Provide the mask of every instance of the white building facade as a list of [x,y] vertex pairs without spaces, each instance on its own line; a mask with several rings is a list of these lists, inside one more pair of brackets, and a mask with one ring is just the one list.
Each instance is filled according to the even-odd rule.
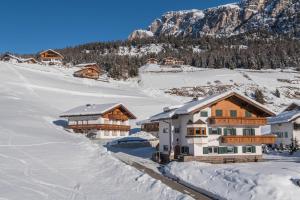
[[159,151],[163,157],[171,158],[182,158],[187,161],[190,160],[196,160],[212,162],[241,161],[251,161],[260,160],[262,155],[262,144],[275,142],[275,137],[271,135],[265,136],[261,136],[261,126],[265,125],[267,121],[265,117],[274,115],[274,113],[258,103],[257,103],[245,96],[234,92],[228,92],[199,100],[195,100],[177,108],[172,108],[150,118],[153,121],[159,121],[159,141],[160,139]]
[[121,104],[115,103],[117,104],[89,104],[82,106],[77,107],[62,114],[60,117],[67,118],[68,120],[68,128],[73,130],[76,133],[82,133],[94,138],[99,139],[111,139],[116,138],[125,137],[129,135],[130,128],[129,121],[131,119],[136,119],[136,117],[127,109]]
[[288,111],[285,111],[281,113],[275,117],[269,118],[268,122],[271,126],[271,133],[277,135],[277,137],[275,145],[278,147],[287,147],[291,145],[292,144],[292,140],[297,140],[299,145],[300,143],[300,109],[296,107],[296,109]]

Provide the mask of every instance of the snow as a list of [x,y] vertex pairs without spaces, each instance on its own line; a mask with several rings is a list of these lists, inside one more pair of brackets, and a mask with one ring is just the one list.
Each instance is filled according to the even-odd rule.
[[299,199],[300,191],[300,187],[293,182],[300,179],[300,168],[299,164],[300,158],[300,153],[293,156],[279,155],[275,156],[270,154],[264,157],[269,160],[264,162],[254,163],[222,164],[212,164],[197,162],[187,162],[183,163],[177,162],[173,162],[168,165],[165,170],[169,176],[175,177],[196,187],[201,188],[218,195],[226,199],[235,200],[261,199],[270,200],[295,200]]
[[118,139],[116,139],[108,143],[111,145],[117,144],[121,142],[125,143],[136,142],[137,142],[154,141],[159,140],[151,134],[143,131],[140,131],[140,132],[133,134],[130,135],[126,137]]
[[0,123],[0,199],[23,199],[27,200],[60,199],[160,199],[188,199],[190,198],[177,192],[145,174],[125,164],[114,157],[105,148],[92,143],[85,137],[67,132],[61,127],[64,122],[58,118],[59,114],[68,109],[88,102],[95,103],[107,103],[121,100],[130,106],[139,117],[145,117],[161,107],[166,106],[164,97],[160,100],[147,96],[126,83],[119,82],[105,83],[92,80],[75,79],[72,75],[72,69],[66,69],[56,66],[47,66],[23,64],[13,64],[0,62],[0,108],[1,112]]
[[119,106],[123,106],[122,104],[118,103],[111,103],[107,104],[88,104],[74,108],[61,114],[61,116],[67,116],[84,115],[91,115],[102,114],[114,108]]
[[269,124],[273,124],[284,123],[289,122],[299,117],[300,117],[300,110],[291,110],[293,111],[288,111],[281,113],[274,117],[269,118],[268,121]]
[[[109,83],[73,77],[74,68],[66,68],[59,66],[44,66],[36,64],[15,64],[0,62],[0,108],[1,112],[0,121],[0,199],[23,199],[27,200],[60,199],[187,199],[190,198],[170,189],[160,182],[151,178],[145,174],[121,162],[102,146],[94,144],[83,136],[66,132],[62,127],[65,122],[58,116],[63,112],[73,107],[89,104],[106,104],[114,102],[121,102],[137,116],[137,120],[146,119],[155,114],[161,112],[164,107],[174,108],[192,98],[172,96],[164,92],[174,87],[185,87],[203,85],[218,80],[223,84],[237,84],[240,92],[249,92],[251,86],[263,88],[268,99],[267,106],[278,110],[294,100],[284,96],[282,87],[289,87],[293,84],[277,81],[277,79],[296,79],[294,71],[266,70],[259,71],[249,70],[203,69],[192,72],[166,73],[141,73],[140,77],[126,81],[116,81],[111,79]],[[263,190],[274,199],[278,199],[283,195],[287,195],[285,199],[299,195],[296,187],[289,182],[290,178],[299,178],[299,165],[290,158],[289,162],[276,161],[251,164],[221,165],[216,165],[205,168],[190,167],[180,172],[190,174],[189,178],[201,176],[198,180],[204,188],[214,189],[229,197],[234,196],[236,192],[245,192],[241,196],[246,198],[252,195],[257,199],[261,199]],[[277,88],[281,89],[281,98],[276,97],[271,93]],[[190,173],[193,169],[197,169],[198,174]],[[245,79],[244,74],[248,75],[252,80]],[[247,193],[253,185],[254,190]],[[136,126],[133,119],[131,126]],[[271,175],[272,171],[279,176]],[[230,178],[235,181],[231,184]]]
[[139,70],[141,73],[154,72],[158,73],[161,72],[189,72],[200,71],[201,69],[194,67],[186,65],[174,66],[176,67],[163,65],[155,64],[147,64],[142,66],[141,66]]

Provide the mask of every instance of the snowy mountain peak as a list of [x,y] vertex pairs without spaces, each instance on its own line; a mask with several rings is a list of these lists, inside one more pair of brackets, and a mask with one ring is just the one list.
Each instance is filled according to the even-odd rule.
[[156,19],[149,27],[147,31],[139,30],[132,33],[129,38],[131,39],[148,37],[169,35],[178,36],[199,37],[204,35],[225,36],[226,37],[259,29],[265,30],[273,34],[282,34],[299,38],[300,36],[300,23],[299,19],[300,7],[300,2],[297,0],[245,0],[238,3],[228,4],[202,10],[192,9],[194,10],[173,11],[165,13],[160,19]]

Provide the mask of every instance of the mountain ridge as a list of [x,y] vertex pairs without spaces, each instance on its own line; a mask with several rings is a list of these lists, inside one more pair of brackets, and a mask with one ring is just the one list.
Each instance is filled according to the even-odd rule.
[[204,36],[227,37],[260,29],[270,32],[272,34],[286,35],[290,37],[300,38],[300,2],[296,0],[244,0],[236,3],[222,5],[215,7],[202,10],[194,9],[190,10],[172,11],[167,12],[160,18],[155,19],[150,25],[147,30],[137,30],[130,34],[128,38],[129,40],[147,38],[155,36],[178,36],[198,38]]

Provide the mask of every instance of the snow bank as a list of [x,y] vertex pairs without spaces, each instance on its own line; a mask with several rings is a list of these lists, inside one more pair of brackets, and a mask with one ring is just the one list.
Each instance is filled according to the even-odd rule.
[[189,162],[183,163],[173,162],[166,167],[166,173],[169,175],[178,177],[178,178],[195,186],[201,188],[225,198],[225,199],[238,200],[258,199],[273,200],[297,200],[300,194],[300,187],[296,185],[292,180],[296,180],[300,178],[300,174],[299,157],[293,160],[281,161],[272,161],[256,163],[232,164],[216,165],[198,162]]

